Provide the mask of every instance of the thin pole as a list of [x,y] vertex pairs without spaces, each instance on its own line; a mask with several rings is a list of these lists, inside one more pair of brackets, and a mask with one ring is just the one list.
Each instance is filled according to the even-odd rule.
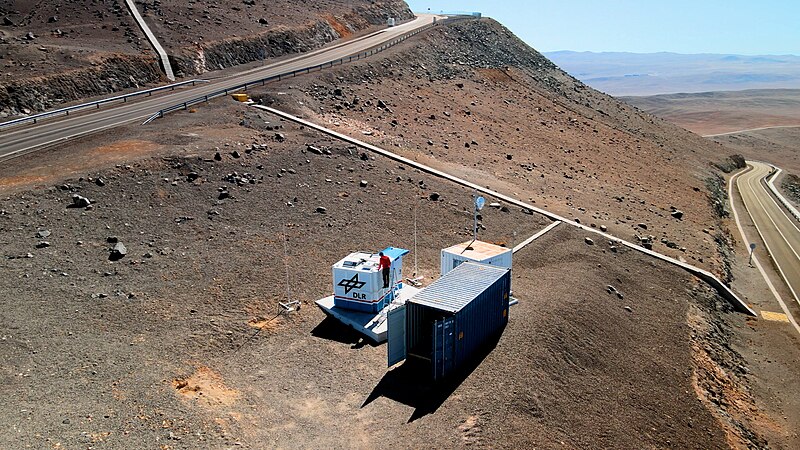
[[417,263],[417,205],[419,200],[417,197],[414,204],[414,270],[413,277],[416,277],[418,272],[417,273],[418,268]]
[[289,268],[288,261],[288,250],[286,230],[285,223],[282,222],[283,233],[284,255],[284,261],[286,276],[286,295],[287,295],[286,299],[287,303],[291,301],[290,286]]
[[478,212],[477,208],[474,204],[473,206],[474,212],[474,218],[473,237],[473,241],[477,241],[477,218]]

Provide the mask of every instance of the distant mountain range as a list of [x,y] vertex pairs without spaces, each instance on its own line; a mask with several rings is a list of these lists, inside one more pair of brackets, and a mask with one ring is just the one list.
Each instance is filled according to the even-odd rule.
[[592,87],[613,95],[639,96],[674,93],[688,93],[753,89],[773,89],[800,88],[800,56],[790,55],[762,55],[754,56],[723,54],[681,54],[664,52],[658,53],[588,52],[558,51],[543,54],[564,70]]

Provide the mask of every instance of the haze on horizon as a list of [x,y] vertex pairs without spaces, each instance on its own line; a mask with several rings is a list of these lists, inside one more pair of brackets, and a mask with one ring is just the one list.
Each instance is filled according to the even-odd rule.
[[574,0],[570,2],[530,2],[519,0],[501,1],[471,0],[455,1],[407,0],[410,6],[415,12],[462,11],[477,11],[499,21],[539,52],[573,51],[649,53],[668,52],[685,54],[800,55],[800,29],[797,25],[797,19],[800,15],[800,2],[781,0],[769,0],[762,2],[739,0],[724,1],[718,0],[701,1],[677,0],[666,2],[643,2],[635,0],[616,0],[612,2],[597,2],[589,0]]

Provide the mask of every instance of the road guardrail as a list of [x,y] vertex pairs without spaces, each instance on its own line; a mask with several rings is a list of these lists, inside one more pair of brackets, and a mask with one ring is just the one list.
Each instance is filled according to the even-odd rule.
[[128,98],[144,95],[150,96],[155,92],[166,90],[174,90],[175,88],[190,84],[193,86],[197,83],[205,83],[209,80],[194,79],[168,85],[103,99],[46,112],[9,121],[0,123],[0,129],[28,122],[36,124],[39,119],[62,114],[67,115],[72,111],[87,108],[94,106],[98,108],[103,104],[118,101],[126,102]]
[[783,170],[775,166],[772,166],[774,170],[771,175],[767,177],[766,183],[768,187],[773,194],[783,205],[791,214],[796,220],[800,221],[800,212],[782,195],[774,184],[775,180],[780,174]]
[[300,74],[310,73],[311,70],[322,70],[323,68],[330,67],[361,59],[383,51],[400,43],[422,32],[426,31],[440,23],[464,19],[464,17],[458,17],[434,22],[402,35],[388,42],[362,52],[332,61],[287,72],[244,83],[223,89],[162,109],[155,113],[142,123],[143,126],[158,118],[164,117],[165,114],[178,110],[185,110],[195,104],[207,102],[212,99],[242,90],[246,91],[249,86],[259,85],[263,86],[268,82],[275,81],[279,81],[285,78],[294,77]]

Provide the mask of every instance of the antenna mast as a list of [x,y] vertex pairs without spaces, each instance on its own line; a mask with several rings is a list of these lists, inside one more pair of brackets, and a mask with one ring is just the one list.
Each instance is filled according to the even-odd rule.
[[474,215],[473,238],[473,242],[477,240],[478,218],[478,213],[483,207],[485,203],[485,198],[481,196],[476,196],[474,203]]

